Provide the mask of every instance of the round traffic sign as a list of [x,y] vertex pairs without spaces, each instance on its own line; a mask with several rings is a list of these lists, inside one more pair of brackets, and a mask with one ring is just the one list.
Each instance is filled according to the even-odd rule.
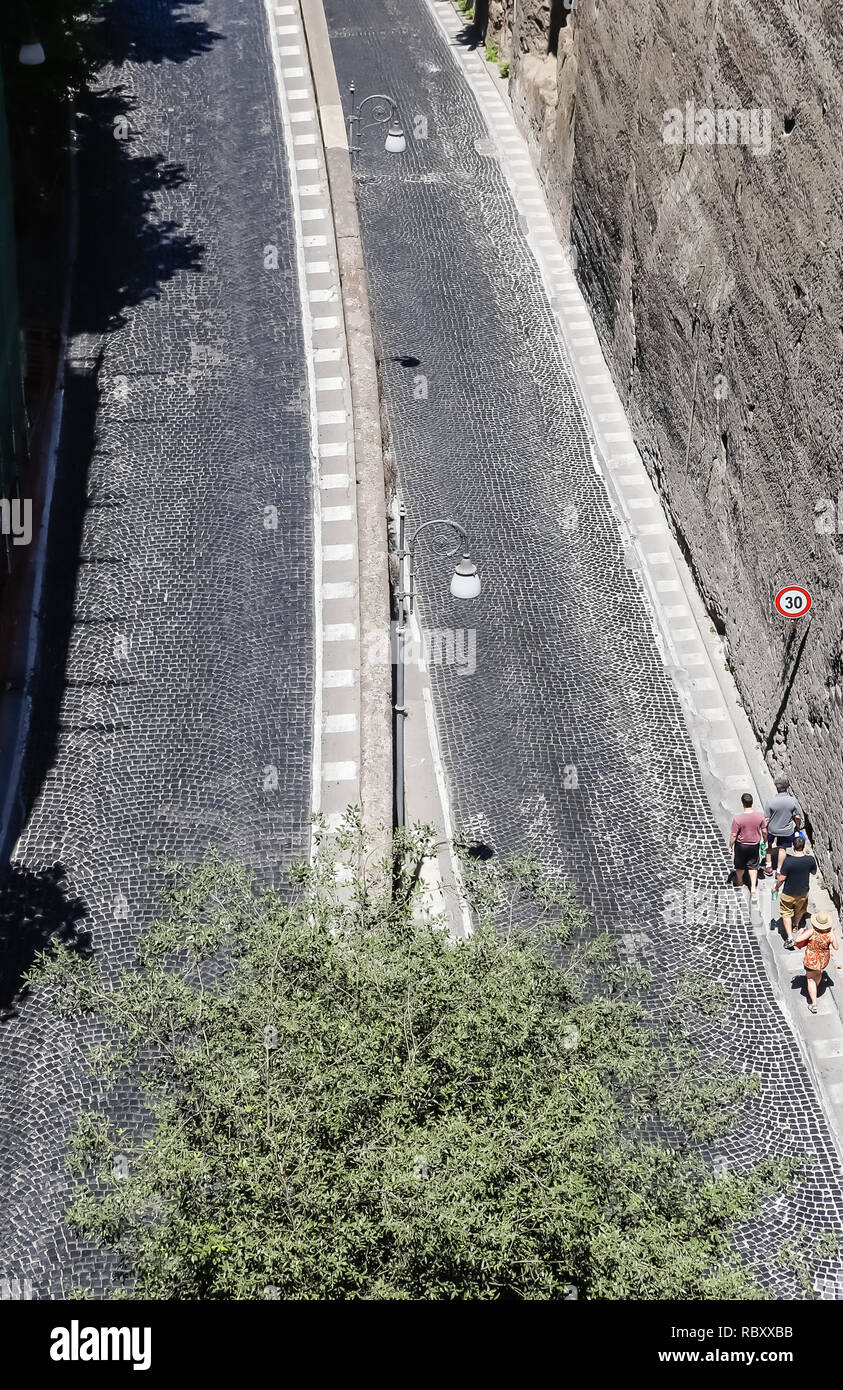
[[783,616],[791,618],[803,616],[809,611],[812,605],[812,599],[810,593],[802,586],[790,585],[780,590],[775,597],[775,605],[777,612]]

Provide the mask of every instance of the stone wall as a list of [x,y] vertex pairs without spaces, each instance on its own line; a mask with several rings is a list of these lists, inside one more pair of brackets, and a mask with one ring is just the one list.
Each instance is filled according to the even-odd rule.
[[[561,238],[575,248],[578,273],[642,455],[661,490],[716,627],[722,633],[745,705],[774,772],[789,770],[837,901],[843,888],[843,479],[840,456],[843,254],[843,37],[837,0],[571,0],[490,0],[488,36],[511,58],[510,91],[542,176]],[[812,617],[792,625],[774,614],[773,594],[785,581],[803,584],[815,596]]]

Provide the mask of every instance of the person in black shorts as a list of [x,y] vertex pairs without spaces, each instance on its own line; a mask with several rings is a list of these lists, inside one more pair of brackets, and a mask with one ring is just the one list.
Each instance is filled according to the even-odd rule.
[[747,792],[742,795],[742,811],[734,817],[731,827],[729,847],[734,850],[734,864],[737,884],[741,888],[745,871],[749,873],[752,900],[757,901],[757,882],[760,860],[760,845],[766,825],[766,818],[762,812],[753,811],[753,795]]
[[807,913],[810,878],[819,869],[815,857],[805,853],[806,837],[800,832],[795,832],[792,849],[785,857],[777,873],[776,887],[782,890],[780,900],[780,911],[786,935],[785,947],[790,950],[794,949],[793,934],[794,919],[797,932]]

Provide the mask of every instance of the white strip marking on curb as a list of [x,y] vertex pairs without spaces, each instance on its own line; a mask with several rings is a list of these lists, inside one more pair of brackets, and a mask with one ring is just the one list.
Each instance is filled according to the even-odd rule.
[[325,642],[338,642],[353,641],[357,634],[357,628],[355,623],[346,623],[344,624],[329,624],[324,627],[323,633]]
[[323,685],[327,688],[344,688],[353,687],[354,683],[354,672],[349,669],[329,669],[324,671],[323,676]]
[[351,760],[344,762],[325,762],[323,769],[323,781],[327,782],[354,781],[357,775],[357,764]]
[[[323,645],[322,598],[320,589],[325,558],[321,535],[321,491],[319,487],[318,420],[315,383],[316,375],[312,354],[314,329],[307,292],[303,222],[325,217],[324,211],[319,209],[303,212],[298,194],[294,149],[303,140],[315,143],[316,135],[294,137],[282,74],[281,56],[301,56],[300,45],[279,47],[277,31],[270,12],[272,0],[264,0],[269,32],[276,91],[283,129],[293,200],[296,247],[296,268],[302,319],[304,352],[306,360],[310,419],[309,444],[311,459],[311,501],[313,521],[313,547],[314,569],[313,594],[313,640],[314,690],[312,716],[311,793],[313,813],[321,808],[321,787],[324,776],[321,730],[322,721]],[[311,835],[310,854],[314,854],[315,840]]]
[[343,489],[347,487],[349,483],[349,474],[329,474],[322,477],[320,481],[320,487],[325,490],[332,490]]
[[350,544],[342,545],[328,545],[324,546],[322,555],[323,563],[338,563],[350,561],[354,558],[354,546]]
[[325,716],[323,723],[324,733],[333,733],[354,732],[357,728],[357,717],[353,712]]
[[350,521],[353,519],[353,508],[347,505],[322,508],[322,517],[323,523],[336,523]]

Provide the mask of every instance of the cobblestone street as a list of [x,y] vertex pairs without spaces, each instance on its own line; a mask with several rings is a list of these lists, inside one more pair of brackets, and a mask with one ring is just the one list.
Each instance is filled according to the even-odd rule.
[[[358,197],[393,448],[410,528],[434,516],[452,516],[467,527],[484,586],[477,603],[462,606],[448,597],[449,563],[426,552],[418,562],[422,624],[435,630],[476,628],[476,674],[453,664],[432,664],[431,679],[457,826],[500,853],[529,848],[573,881],[598,926],[623,939],[625,950],[674,984],[686,971],[728,981],[732,1001],[727,1023],[700,1031],[707,1053],[761,1077],[762,1091],[745,1109],[740,1128],[716,1148],[723,1162],[740,1166],[764,1156],[810,1154],[811,1179],[741,1234],[740,1249],[779,1297],[804,1297],[774,1258],[784,1237],[842,1228],[843,1195],[838,1154],[797,1044],[773,996],[751,926],[700,921],[664,928],[664,894],[687,881],[723,888],[729,865],[673,683],[664,665],[640,586],[625,560],[617,522],[595,466],[587,421],[547,297],[482,117],[424,0],[358,0],[351,15],[343,0],[325,0],[341,90],[354,79],[359,96],[387,91],[399,105],[409,141],[399,164],[377,132],[366,132],[358,165]],[[843,1264],[836,1256],[820,1273],[839,1280]]]
[[[212,0],[185,6],[163,0],[114,0],[107,25],[111,65],[77,119],[80,222],[55,532],[47,589],[62,599],[49,623],[48,677],[36,704],[37,749],[29,775],[30,811],[0,908],[6,936],[0,1087],[0,1275],[30,1281],[35,1298],[64,1298],[76,1286],[100,1289],[107,1270],[98,1251],[69,1240],[60,1216],[68,1194],[59,1173],[72,1116],[91,1093],[84,1057],[91,1030],[57,1020],[39,1000],[14,1000],[21,973],[49,934],[90,941],[108,970],[128,962],[138,930],[154,913],[164,854],[193,862],[211,844],[277,881],[282,863],[307,851],[311,783],[313,680],[313,556],[309,407],[285,149],[262,0]],[[118,1117],[131,1124],[138,1110],[129,1092]]]

